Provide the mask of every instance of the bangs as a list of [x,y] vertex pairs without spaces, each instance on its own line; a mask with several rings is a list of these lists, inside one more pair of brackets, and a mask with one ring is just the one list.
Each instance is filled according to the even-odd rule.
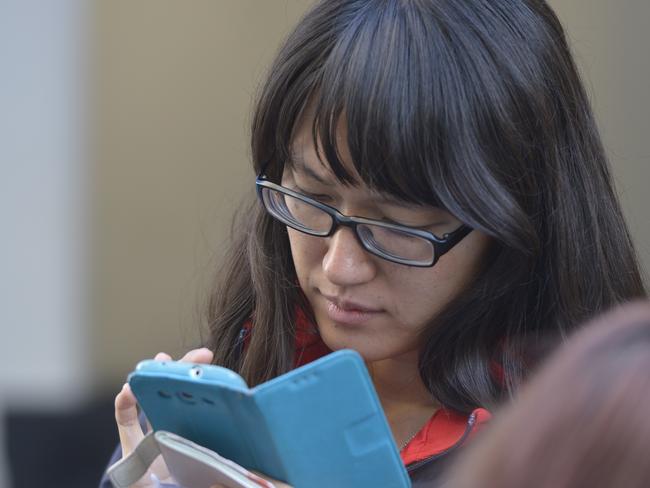
[[[520,175],[534,132],[523,134],[529,116],[526,99],[536,99],[521,86],[509,86],[511,73],[537,56],[527,53],[495,55],[502,45],[522,44],[521,30],[514,31],[511,25],[522,25],[522,19],[508,18],[507,13],[454,2],[383,1],[323,2],[310,11],[290,37],[276,59],[258,106],[253,126],[253,157],[258,170],[270,162],[269,176],[277,176],[291,157],[291,145],[298,123],[311,121],[313,142],[339,181],[352,186],[364,183],[374,190],[407,202],[444,208],[474,228],[479,228],[521,249],[531,241],[529,221],[503,177],[519,182],[527,181],[525,174]],[[337,139],[343,127],[352,161],[343,161]],[[348,170],[352,164],[361,181]]]
[[421,21],[411,12],[392,3],[380,9],[367,9],[358,13],[358,22],[350,22],[347,29],[342,32],[322,66],[319,82],[310,94],[310,105],[313,109],[312,139],[325,157],[323,163],[327,165],[341,182],[353,185],[359,184],[343,163],[339,146],[342,127],[347,139],[352,164],[364,184],[376,191],[389,194],[403,201],[443,207],[431,167],[445,165],[439,142],[446,138],[438,121],[433,90],[437,81],[425,67],[439,57],[433,52],[437,42],[430,41]]

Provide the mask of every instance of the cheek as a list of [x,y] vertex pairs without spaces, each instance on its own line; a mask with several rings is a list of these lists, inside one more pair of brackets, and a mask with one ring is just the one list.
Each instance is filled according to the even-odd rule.
[[438,268],[437,266],[431,269],[412,269],[396,270],[392,275],[389,288],[392,295],[389,300],[393,303],[396,317],[399,323],[408,328],[418,328],[426,323],[439,312],[444,305],[457,293],[458,287],[454,280],[454,274]]
[[394,268],[392,275],[391,289],[397,300],[393,302],[400,316],[406,318],[405,322],[413,324],[420,324],[429,320],[442,310],[442,308],[469,286],[479,270],[489,244],[489,238],[483,234],[475,231],[454,249],[441,258],[433,268]]
[[324,239],[317,237],[309,236],[289,228],[287,229],[293,261],[300,284],[305,289],[306,281],[311,271],[321,265],[324,254]]
[[448,253],[441,258],[434,268],[439,274],[440,279],[448,283],[450,287],[458,289],[463,289],[472,281],[479,271],[484,260],[490,243],[490,238],[486,235],[476,230],[472,232]]

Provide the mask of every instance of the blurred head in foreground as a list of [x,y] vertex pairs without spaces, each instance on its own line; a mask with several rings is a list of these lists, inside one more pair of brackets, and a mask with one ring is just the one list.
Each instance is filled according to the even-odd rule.
[[500,413],[484,435],[451,470],[448,485],[457,488],[470,487],[529,488],[623,487],[630,488],[650,486],[650,464],[647,459],[650,451],[650,418],[648,414],[650,403],[650,302],[628,304],[597,319],[574,336],[558,351],[524,389],[516,401]]

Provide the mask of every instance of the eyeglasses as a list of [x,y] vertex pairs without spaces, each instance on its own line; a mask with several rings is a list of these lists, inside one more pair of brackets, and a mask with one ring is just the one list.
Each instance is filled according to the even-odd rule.
[[341,213],[336,209],[295,191],[269,181],[262,171],[256,180],[257,194],[266,211],[275,219],[296,230],[311,236],[324,237],[332,236],[340,226],[351,228],[363,248],[370,253],[391,262],[416,267],[430,267],[436,264],[439,258],[450,250],[473,230],[470,226],[463,225],[451,232],[439,237],[427,231],[382,221],[358,217],[350,217]]

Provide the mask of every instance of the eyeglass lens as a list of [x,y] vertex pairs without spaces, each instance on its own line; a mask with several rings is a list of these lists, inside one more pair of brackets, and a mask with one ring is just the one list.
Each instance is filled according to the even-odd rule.
[[[423,238],[392,228],[369,224],[357,224],[357,230],[358,236],[367,250],[388,259],[407,260],[422,263],[432,262],[434,254],[434,248],[431,242]],[[302,200],[270,188],[263,188],[262,197],[267,209],[273,216],[292,227],[312,235],[325,236],[329,233],[334,222],[334,218],[322,209]]]

